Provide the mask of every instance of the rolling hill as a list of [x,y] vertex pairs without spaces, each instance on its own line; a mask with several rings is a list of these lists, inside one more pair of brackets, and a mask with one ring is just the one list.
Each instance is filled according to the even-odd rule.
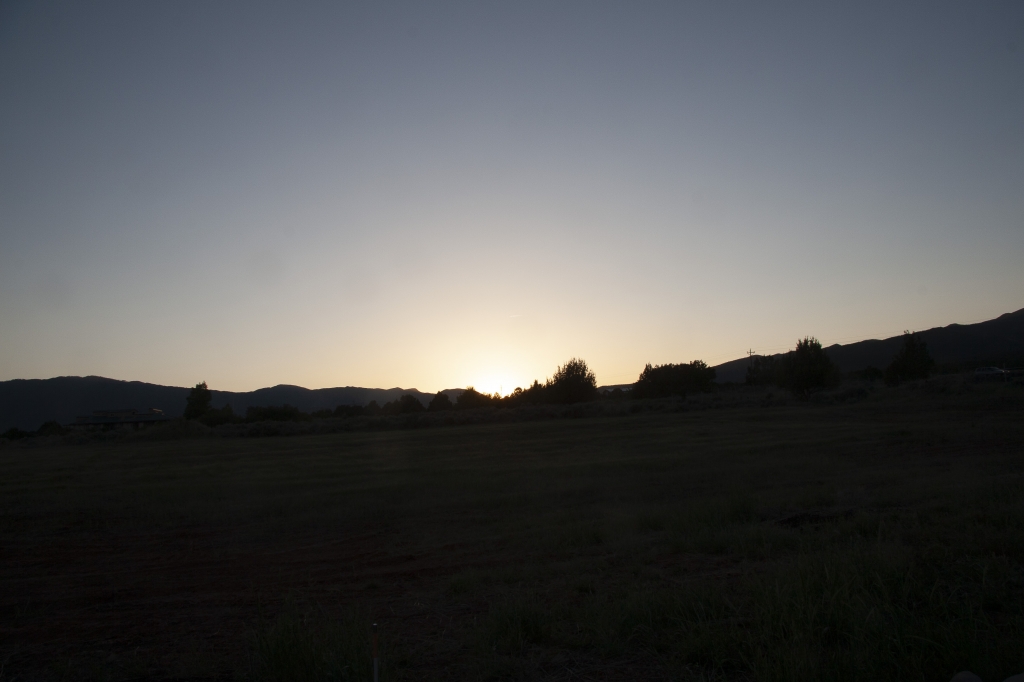
[[[182,416],[189,388],[88,376],[0,381],[0,432],[12,427],[33,431],[46,421],[53,420],[66,424],[95,410],[122,408],[158,408],[171,417]],[[967,325],[954,324],[919,332],[940,367],[965,369],[980,365],[1024,365],[1024,308],[989,321]],[[247,392],[212,391],[214,408],[230,404],[236,413],[244,414],[247,408],[288,404],[307,412],[344,405],[364,405],[373,400],[382,405],[409,392],[426,405],[432,396],[414,389],[391,388],[383,389],[352,387],[310,389],[289,385],[280,385]],[[843,372],[859,371],[869,366],[885,368],[900,348],[903,339],[897,336],[881,340],[867,340],[851,344],[830,346],[825,349]],[[743,382],[750,359],[742,358],[715,366],[718,382]],[[454,400],[462,389],[445,390]]]
[[[32,431],[46,421],[55,420],[62,424],[72,423],[78,415],[89,415],[94,410],[120,408],[158,408],[171,417],[182,416],[190,388],[158,385],[134,381],[123,381],[95,376],[81,377],[59,377],[42,380],[15,380],[0,382],[0,432],[13,427]],[[214,408],[230,404],[236,413],[244,414],[248,407],[290,404],[306,412],[322,409],[332,409],[339,405],[364,405],[373,400],[382,405],[407,393],[414,395],[427,405],[432,395],[413,389],[379,389],[352,387],[309,389],[288,385],[280,385],[247,392],[212,391]]]
[[[930,353],[940,368],[963,369],[981,365],[1024,365],[1024,309],[984,322],[967,325],[954,324],[917,332],[927,344]],[[859,371],[871,366],[883,369],[891,362],[903,343],[901,335],[881,340],[869,340],[843,345],[835,344],[824,349],[843,372]],[[716,366],[716,382],[744,382],[750,359],[742,358]]]

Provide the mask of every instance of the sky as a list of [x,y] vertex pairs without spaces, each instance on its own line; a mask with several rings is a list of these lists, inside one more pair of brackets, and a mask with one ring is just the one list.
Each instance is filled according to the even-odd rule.
[[733,2],[285,3],[177,2],[0,2],[0,380],[83,375],[240,391],[278,384],[439,389],[470,386],[505,393],[551,375],[568,358],[583,357],[603,385],[633,382],[646,363],[724,362],[746,354],[785,351],[808,334],[828,345],[995,317],[1024,307],[1024,2],[778,3]]

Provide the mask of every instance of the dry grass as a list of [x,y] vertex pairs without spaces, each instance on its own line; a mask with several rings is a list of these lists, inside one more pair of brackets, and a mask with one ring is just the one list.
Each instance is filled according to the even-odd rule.
[[365,679],[371,620],[381,622],[388,679],[579,679],[944,680],[966,667],[991,680],[1024,671],[1024,389],[1014,385],[975,385],[943,380],[920,386],[853,394],[844,404],[777,404],[756,393],[668,411],[577,419],[271,438],[143,440],[75,445],[14,444],[0,448],[0,643],[5,679],[300,679]]

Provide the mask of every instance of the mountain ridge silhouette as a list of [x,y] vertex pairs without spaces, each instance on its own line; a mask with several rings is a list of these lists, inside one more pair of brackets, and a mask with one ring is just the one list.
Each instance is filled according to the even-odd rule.
[[[96,376],[65,376],[46,379],[18,379],[0,382],[0,432],[13,427],[32,431],[46,421],[55,420],[62,424],[72,423],[77,416],[90,414],[95,410],[121,408],[158,408],[170,417],[182,417],[190,387],[167,386],[137,381],[126,381]],[[415,395],[425,406],[435,394],[397,387],[385,389],[348,386],[318,389],[309,389],[294,385],[280,384],[247,392],[211,390],[213,407],[220,408],[229,403],[237,414],[244,415],[248,407],[263,407],[287,404],[306,412],[324,409],[333,409],[339,405],[365,405],[374,400],[381,405],[407,394]],[[450,396],[457,396],[461,389],[447,389]]]
[[[65,424],[73,422],[77,416],[91,414],[94,410],[124,408],[158,408],[171,417],[181,417],[190,387],[166,386],[137,381],[124,381],[95,376],[77,377],[64,376],[47,379],[17,379],[0,382],[0,432],[13,427],[34,431],[44,422],[52,420]],[[984,322],[966,325],[952,324],[917,332],[928,345],[929,351],[940,367],[1017,363],[1024,364],[1024,308]],[[289,404],[305,412],[334,408],[339,405],[364,405],[374,400],[381,405],[410,393],[426,405],[434,394],[421,392],[416,389],[345,387],[309,389],[287,383],[245,392],[212,390],[212,406],[218,408],[230,403],[235,412],[244,415],[247,408]],[[903,344],[902,335],[884,339],[871,339],[844,345],[835,344],[824,349],[843,372],[860,371],[871,365],[884,370]],[[715,366],[717,382],[743,383],[750,358],[744,357]],[[453,401],[463,389],[445,389]]]
[[[952,324],[916,332],[925,342],[931,355],[939,367],[958,367],[966,369],[973,365],[998,365],[1024,362],[1024,308],[993,319],[973,324]],[[902,334],[884,339],[870,339],[848,344],[834,344],[823,349],[844,373],[860,371],[870,366],[885,369],[903,345]],[[731,382],[743,383],[751,359],[744,357],[715,366],[717,383]]]

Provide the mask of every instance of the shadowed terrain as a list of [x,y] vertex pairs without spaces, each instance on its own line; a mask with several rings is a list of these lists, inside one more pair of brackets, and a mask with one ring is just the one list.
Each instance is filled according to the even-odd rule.
[[[1016,367],[1024,366],[1024,308],[984,322],[966,325],[953,324],[917,332],[940,367],[960,369],[973,369],[976,365],[1007,364]],[[904,342],[903,336],[896,336],[881,340],[872,339],[844,345],[835,344],[824,349],[842,372],[858,372],[870,366],[883,369],[892,361]],[[750,358],[742,358],[716,366],[716,381],[743,383]]]
[[0,447],[0,650],[7,679],[286,679],[300,671],[310,679],[367,679],[370,622],[380,622],[385,679],[764,679],[946,679],[965,667],[994,680],[1024,669],[1024,419],[1024,388],[1014,383],[978,384],[954,377],[816,402],[780,401],[777,393],[748,389],[748,401],[719,408],[714,401],[667,401],[661,411],[588,418],[269,438],[187,438],[161,441],[148,434],[75,446],[39,438]]

